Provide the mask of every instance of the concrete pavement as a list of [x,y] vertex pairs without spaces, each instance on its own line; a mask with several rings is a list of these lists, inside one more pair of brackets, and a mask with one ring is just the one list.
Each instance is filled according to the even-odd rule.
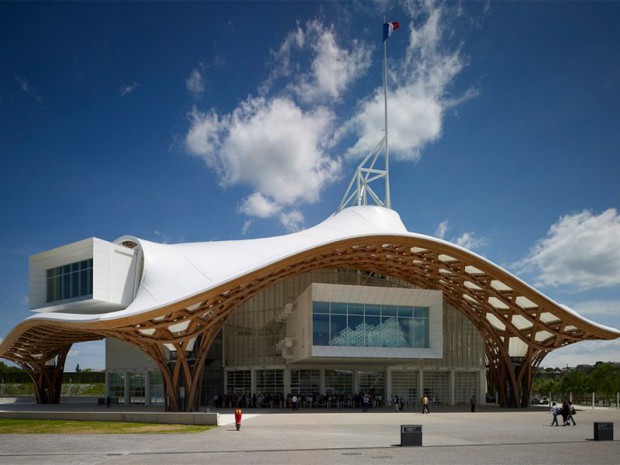
[[[620,464],[620,441],[594,441],[594,422],[613,422],[616,429],[620,427],[620,411],[613,409],[580,409],[575,417],[578,426],[550,427],[551,417],[546,408],[536,407],[524,410],[512,410],[484,407],[475,413],[457,407],[441,409],[429,414],[377,410],[366,413],[348,410],[334,411],[285,411],[245,410],[241,430],[236,432],[231,409],[221,411],[219,427],[204,433],[178,435],[0,435],[0,464],[29,464],[34,463],[57,464],[192,464],[197,463],[238,464],[321,464],[336,463],[357,465],[381,463],[390,464],[412,463],[435,464]],[[400,426],[409,424],[422,425],[423,447],[401,447]],[[618,431],[614,431],[616,438],[620,439]]]

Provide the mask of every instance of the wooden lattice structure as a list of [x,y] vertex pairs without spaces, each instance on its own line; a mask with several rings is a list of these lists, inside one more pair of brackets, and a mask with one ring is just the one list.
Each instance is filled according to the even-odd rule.
[[294,254],[171,305],[140,314],[94,322],[62,322],[51,319],[28,319],[16,327],[0,345],[0,355],[26,368],[35,383],[38,402],[59,402],[61,373],[66,355],[72,343],[112,337],[137,346],[155,361],[163,376],[168,410],[198,410],[205,358],[214,339],[232,312],[258,292],[281,280],[313,270],[341,268],[356,269],[395,277],[406,281],[419,288],[441,290],[444,300],[471,320],[484,339],[489,392],[497,392],[500,406],[527,406],[531,390],[533,371],[550,351],[580,341],[596,339],[616,339],[620,332],[597,325],[562,307],[495,265],[459,247],[424,236],[392,234],[366,236],[334,241]]

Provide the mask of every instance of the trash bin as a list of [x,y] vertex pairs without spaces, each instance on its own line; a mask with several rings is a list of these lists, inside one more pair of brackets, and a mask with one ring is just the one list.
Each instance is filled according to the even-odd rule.
[[401,425],[401,446],[422,446],[422,425]]
[[599,441],[609,440],[612,441],[614,440],[613,435],[614,437],[613,430],[613,422],[594,422],[594,440]]

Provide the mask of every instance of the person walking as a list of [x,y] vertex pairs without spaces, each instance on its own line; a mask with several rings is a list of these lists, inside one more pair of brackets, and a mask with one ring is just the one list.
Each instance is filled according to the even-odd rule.
[[476,404],[476,397],[477,396],[473,395],[470,400],[471,409],[470,410],[472,413],[475,412]]
[[368,407],[370,399],[369,398],[368,394],[364,394],[362,402],[363,404],[363,412],[368,412]]
[[563,426],[567,426],[568,422],[569,408],[568,402],[565,400],[562,405],[560,411],[563,421]]
[[568,407],[567,424],[570,425],[572,421],[572,426],[576,426],[576,423],[573,417],[576,413],[576,411],[572,402],[570,400],[568,403]]
[[559,426],[557,417],[559,412],[559,409],[556,403],[554,402],[553,402],[551,407],[550,412],[552,415],[553,419],[551,425],[551,426],[556,425],[554,426]]
[[422,400],[422,413],[425,414],[429,414],[428,402],[429,402],[428,396],[425,393]]

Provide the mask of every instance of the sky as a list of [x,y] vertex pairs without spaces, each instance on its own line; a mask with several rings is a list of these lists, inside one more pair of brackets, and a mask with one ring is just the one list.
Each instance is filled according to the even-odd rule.
[[[316,225],[336,211],[357,165],[383,137],[383,20],[401,24],[387,40],[391,200],[409,231],[438,237],[465,247],[503,267],[548,296],[598,324],[620,329],[620,28],[620,2],[256,2],[0,2],[0,335],[2,339],[28,315],[28,256],[92,236],[111,241],[126,234],[163,243],[245,239],[284,234]],[[586,341],[552,352],[541,365],[553,367],[620,360],[620,340]],[[67,358],[67,368],[104,368],[103,343],[75,344]]]

